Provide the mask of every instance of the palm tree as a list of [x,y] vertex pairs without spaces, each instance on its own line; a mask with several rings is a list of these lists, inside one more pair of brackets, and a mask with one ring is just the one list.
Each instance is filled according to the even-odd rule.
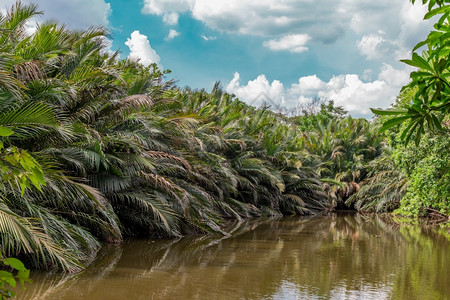
[[[8,255],[22,256],[36,267],[57,267],[74,272],[95,254],[102,242],[119,243],[125,236],[178,236],[188,233],[216,232],[227,235],[223,228],[227,219],[243,220],[250,217],[316,213],[331,208],[319,178],[326,176],[348,187],[366,176],[365,162],[379,151],[375,136],[357,140],[368,132],[368,125],[362,121],[350,120],[335,121],[325,124],[316,132],[306,135],[288,118],[264,108],[253,108],[221,90],[218,83],[211,92],[177,88],[156,65],[145,67],[134,61],[118,59],[117,53],[110,54],[105,49],[104,40],[108,33],[104,28],[92,28],[82,31],[73,31],[52,22],[41,23],[33,34],[27,35],[24,26],[27,19],[38,13],[36,6],[17,3],[0,21],[0,111],[1,167],[8,171],[2,173],[4,184],[0,201],[0,225],[3,251]],[[28,161],[23,166],[15,156]]]

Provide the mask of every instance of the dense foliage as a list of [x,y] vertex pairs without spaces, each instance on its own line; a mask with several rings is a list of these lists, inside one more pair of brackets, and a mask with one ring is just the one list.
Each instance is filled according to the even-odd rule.
[[304,147],[310,158],[309,162],[320,177],[329,202],[334,208],[352,208],[352,203],[346,200],[360,190],[360,183],[366,178],[370,171],[370,162],[381,154],[384,143],[383,136],[373,129],[371,123],[364,119],[355,119],[347,115],[342,107],[335,107],[332,101],[327,102],[322,100],[316,103],[316,109],[310,109],[298,116],[292,118],[292,122],[304,130],[305,134],[301,138],[304,143]]
[[85,31],[71,31],[60,25],[49,22],[41,24],[32,35],[25,34],[25,22],[38,12],[36,6],[16,4],[0,21],[0,119],[2,184],[0,208],[1,248],[4,255],[21,257],[28,265],[44,268],[56,266],[64,270],[75,271],[82,267],[81,263],[94,255],[101,242],[120,242],[125,235],[179,236],[186,233],[216,232],[226,234],[222,228],[227,219],[241,219],[258,216],[276,216],[284,214],[308,214],[330,208],[315,170],[301,165],[305,157],[301,131],[280,116],[265,108],[255,109],[222,92],[218,86],[211,92],[177,89],[155,65],[145,67],[134,61],[117,59],[117,53],[107,53],[104,43],[105,29],[95,27]]
[[0,251],[6,255],[21,258],[27,266],[77,271],[95,254],[102,242],[119,243],[126,236],[176,237],[186,234],[211,232],[228,235],[224,229],[228,219],[241,221],[251,217],[313,214],[339,208],[355,208],[361,210],[391,211],[399,207],[402,213],[416,215],[430,209],[449,215],[448,196],[448,179],[449,145],[447,132],[433,137],[431,132],[421,137],[426,143],[405,149],[399,141],[404,134],[393,127],[386,135],[378,132],[384,119],[373,121],[351,118],[342,108],[324,100],[315,101],[297,116],[289,117],[271,111],[268,107],[254,108],[223,92],[217,83],[212,91],[180,89],[155,65],[146,67],[135,61],[118,58],[118,53],[109,53],[105,44],[106,30],[102,28],[74,31],[52,22],[41,23],[33,34],[27,34],[25,24],[30,17],[40,13],[36,6],[17,3],[0,21]]

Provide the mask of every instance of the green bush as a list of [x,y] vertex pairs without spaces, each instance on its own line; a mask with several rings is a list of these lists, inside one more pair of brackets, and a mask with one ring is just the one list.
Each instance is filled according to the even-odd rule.
[[450,136],[448,132],[444,132],[433,136],[429,133],[424,136],[419,146],[409,145],[405,148],[399,148],[394,154],[394,158],[397,164],[407,176],[409,178],[407,192],[405,196],[400,203],[400,208],[395,212],[403,215],[412,216],[417,216],[424,215],[428,209],[436,210],[445,215],[450,214],[450,204],[449,200],[450,192]]

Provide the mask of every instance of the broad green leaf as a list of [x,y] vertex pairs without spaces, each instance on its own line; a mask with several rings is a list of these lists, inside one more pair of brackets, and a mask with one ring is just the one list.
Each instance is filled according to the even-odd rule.
[[405,138],[408,133],[415,124],[417,124],[417,121],[420,119],[418,118],[414,118],[413,120],[412,118],[409,124],[403,131],[400,138],[401,138],[402,141],[405,141]]
[[377,115],[395,115],[404,114],[408,112],[407,109],[378,109],[370,108],[373,113]]
[[42,189],[39,181],[37,177],[33,175],[29,175],[28,177],[31,182],[33,185],[34,186],[40,191],[42,191]]
[[[407,132],[408,133],[406,137],[405,144],[408,144],[412,135],[415,131],[416,127],[422,122],[423,122],[423,119],[417,119],[417,120],[412,128],[409,129],[409,133]],[[402,135],[403,137],[403,134]]]
[[16,286],[16,281],[13,277],[11,278],[0,278],[1,279],[2,279],[10,285],[11,287],[15,288]]
[[425,115],[425,119],[427,123],[429,128],[431,129],[429,130],[433,130],[434,128],[433,122],[431,117],[430,114],[426,114],[428,115]]
[[0,270],[0,279],[8,278],[12,278],[13,277],[12,273],[2,270]]
[[445,20],[447,19],[450,13],[450,10],[449,10],[443,14],[437,23],[437,24],[441,25],[444,24]]
[[24,169],[32,169],[36,167],[36,162],[31,155],[27,153],[28,152],[22,150],[21,152],[22,156],[22,159],[24,163],[28,167]]
[[380,132],[382,132],[391,128],[405,121],[406,120],[411,118],[410,114],[406,116],[402,116],[390,119],[384,123],[380,129]]
[[[436,0],[430,0],[428,6],[428,11],[431,11],[433,6],[436,4]],[[424,4],[427,2],[423,3]]]
[[15,132],[13,131],[8,128],[1,126],[0,127],[0,136],[9,136],[13,134]]
[[450,7],[446,6],[441,6],[443,7],[440,7],[433,9],[426,14],[425,13],[424,20],[425,20],[429,19],[438,14],[445,13],[450,9]]
[[419,128],[416,133],[415,141],[415,145],[418,146],[420,142],[421,137],[424,132],[424,127],[423,120],[421,123],[420,121]]
[[427,44],[428,41],[426,40],[421,42],[420,42],[414,47],[412,51],[414,52],[415,51],[421,47]]
[[[439,38],[442,42],[443,42],[447,41],[448,43],[448,39],[450,36],[450,32],[446,32],[446,33],[440,35]],[[445,46],[445,43],[444,44]]]
[[20,183],[21,192],[21,196],[24,196],[25,191],[26,187],[26,182],[20,181],[19,185]]
[[42,172],[39,168],[34,168],[32,172],[33,172],[33,174],[37,179],[38,181],[41,185],[45,185],[45,181],[44,176]]
[[442,130],[441,122],[440,122],[434,114],[431,114],[431,117],[434,124],[437,130]]
[[26,270],[26,269],[23,263],[19,260],[15,258],[5,258],[3,261],[4,264],[7,265],[8,265],[17,270]]
[[400,60],[403,62],[409,65],[417,67],[421,69],[424,69],[434,72],[433,68],[430,66],[428,62],[416,53],[413,53],[412,58],[412,60]]
[[421,114],[425,114],[425,112],[421,107],[421,105],[414,103],[411,107],[412,111],[407,111],[412,114],[417,114],[417,113]]
[[30,270],[26,269],[24,270],[20,270],[17,275],[17,277],[22,288],[24,288],[24,283],[27,282],[32,282],[29,278]]
[[16,285],[16,280],[14,278],[13,274],[9,272],[2,270],[0,270],[0,281],[2,281],[8,283],[11,287],[15,287]]
[[412,52],[416,51],[416,50],[425,45],[435,45],[438,40],[444,35],[446,35],[439,31],[431,31],[425,40],[419,43],[414,47]]
[[416,72],[411,72],[410,77],[411,75],[411,78],[416,80],[421,78],[422,77],[430,77],[434,76],[434,74],[429,72],[418,71]]

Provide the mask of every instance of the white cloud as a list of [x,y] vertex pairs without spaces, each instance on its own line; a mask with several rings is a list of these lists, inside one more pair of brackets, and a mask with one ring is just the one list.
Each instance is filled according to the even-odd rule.
[[412,5],[408,2],[404,2],[400,11],[401,21],[402,19],[403,24],[408,25],[408,27],[415,27],[422,26],[424,21],[423,22],[423,17],[427,12],[427,6],[425,5]]
[[177,31],[173,29],[170,29],[168,34],[165,39],[165,40],[169,41],[180,35],[180,32]]
[[172,12],[168,13],[164,13],[163,16],[163,22],[169,25],[176,25],[178,24],[178,20],[179,16],[178,13]]
[[215,36],[206,36],[205,34],[201,34],[202,39],[206,41],[215,40],[218,38]]
[[404,51],[401,45],[400,45],[395,41],[386,40],[383,36],[385,32],[380,32],[376,34],[363,35],[361,39],[357,44],[359,50],[367,59],[371,60],[375,60],[384,61],[382,60],[389,57],[396,58]]
[[326,84],[315,75],[309,75],[311,76],[307,76],[299,78],[298,83],[299,84],[293,84],[290,89],[290,93],[293,94],[306,95],[308,96],[316,94],[320,91],[326,88]]
[[230,0],[226,1],[220,0],[213,1],[209,0],[144,0],[143,13],[154,14],[162,16],[167,13],[183,13],[188,12],[196,19],[205,23],[208,27],[223,31],[266,36],[278,36],[282,34],[294,34],[299,31],[307,33],[315,39],[330,42],[342,36],[349,27],[356,32],[363,34],[376,32],[381,29],[389,33],[389,37],[398,35],[402,25],[406,24],[405,29],[415,23],[423,24],[421,20],[425,10],[419,5],[413,7],[408,1],[400,0],[380,0],[376,1],[366,0],[322,0],[319,6],[316,1],[304,0],[293,1],[289,0],[266,0],[262,1],[250,0]]
[[298,30],[307,29],[311,36],[323,41],[336,40],[336,35],[341,36],[344,32],[345,25],[339,17],[337,22],[329,22],[336,19],[336,13],[337,6],[334,1],[328,0],[330,5],[323,5],[317,6],[313,1],[271,0],[258,1],[252,0],[230,0],[226,1],[220,0],[215,1],[207,0],[144,0],[143,13],[163,16],[167,13],[190,13],[192,17],[204,23],[210,28],[221,31],[266,36],[276,36],[282,34],[295,34]]
[[410,81],[410,72],[415,68],[407,66],[403,70],[399,70],[394,68],[390,65],[386,64],[384,64],[381,69],[381,71],[378,77],[378,79],[388,83],[392,86],[399,87],[403,86],[404,85]]
[[190,2],[189,10],[194,18],[203,22],[209,27],[221,31],[275,37],[284,34],[295,34],[299,31],[309,33],[319,40],[328,40],[336,38],[332,34],[341,35],[343,32],[341,24],[330,24],[330,19],[326,20],[326,15],[330,16],[334,14],[333,5],[329,6],[322,5],[318,6],[310,1],[274,0],[257,1],[253,0],[236,0],[220,1],[196,0]]
[[[22,4],[34,3],[38,3],[38,10],[44,11],[43,18],[39,17],[33,18],[33,23],[36,21],[41,22],[48,19],[52,19],[65,24],[70,28],[75,29],[85,29],[94,25],[108,26],[109,24],[108,18],[112,11],[110,4],[102,0],[76,0],[66,1],[44,0],[35,1],[27,0],[22,0]],[[17,0],[3,0],[1,6],[2,8],[6,7],[9,9]]]
[[151,14],[162,15],[167,12],[183,12],[189,10],[190,7],[193,1],[185,0],[144,0],[144,5],[141,11],[146,14]]
[[239,73],[235,73],[234,77],[226,87],[227,92],[234,94],[242,100],[252,105],[259,106],[263,101],[271,103],[274,107],[281,106],[288,108],[294,108],[301,104],[309,102],[315,97],[323,97],[334,101],[336,105],[342,106],[353,115],[359,117],[363,116],[366,117],[370,116],[370,107],[387,107],[394,102],[402,86],[408,82],[410,69],[398,70],[389,65],[384,64],[381,69],[377,79],[373,81],[364,82],[357,74],[344,74],[332,77],[328,82],[323,81],[315,75],[300,77],[297,83],[292,84],[289,88],[285,89],[280,81],[275,80],[270,84],[264,75],[260,75],[254,80],[249,81],[246,85],[241,85]]
[[274,80],[271,84],[263,74],[259,75],[255,80],[248,81],[247,85],[243,86],[240,85],[240,74],[235,71],[233,79],[229,83],[226,88],[227,92],[234,94],[242,100],[252,105],[257,106],[266,103],[276,105],[284,104],[284,89],[283,85],[280,81]]
[[363,72],[362,79],[366,81],[370,81],[372,78],[372,70],[370,69],[365,69]]
[[309,49],[305,45],[311,38],[306,34],[294,34],[292,35],[287,35],[277,40],[270,40],[263,43],[264,46],[272,50],[277,51],[286,50],[292,53],[299,53],[307,51]]
[[129,58],[132,59],[138,59],[143,65],[147,66],[153,63],[159,64],[160,58],[156,52],[151,46],[149,41],[146,35],[140,34],[140,32],[136,30],[131,34],[131,38],[128,38],[124,45],[129,47],[130,51]]
[[436,16],[430,20],[423,21],[423,17],[427,11],[426,5],[420,5],[419,3],[413,6],[408,1],[404,3],[402,8],[399,14],[400,16],[401,28],[400,33],[398,39],[405,45],[411,46],[406,48],[409,49],[418,42],[417,40],[418,36],[421,40],[424,40],[432,28],[432,24],[436,21]]
[[379,44],[383,42],[383,38],[379,35],[375,35],[371,34],[372,35],[364,35],[360,41],[358,43],[358,47],[361,53],[363,54],[369,59],[375,58],[377,55],[376,48]]
[[[300,32],[309,36],[312,43],[319,41],[325,43],[332,43],[346,35],[352,36],[356,35],[357,43],[362,54],[371,60],[393,64],[399,59],[409,56],[408,50],[425,37],[431,28],[431,22],[424,22],[422,18],[427,9],[418,2],[413,6],[409,1],[401,0],[322,0],[319,5],[317,1],[305,0],[214,0],[144,0],[143,13],[159,15],[166,19],[166,14],[175,14],[187,13],[210,28],[222,32],[255,35],[266,37],[265,45],[276,49],[297,52],[305,51],[305,43],[298,39],[289,49],[288,40],[282,40],[288,36],[295,36]],[[369,48],[375,44],[375,49]]]
[[427,11],[426,5],[421,5],[418,1],[414,6],[408,1],[402,1],[398,3],[394,1],[394,5],[390,11],[386,6],[386,13],[393,16],[388,18],[381,11],[377,14],[371,14],[369,10],[356,12],[352,20],[351,27],[356,33],[364,33],[361,39],[357,44],[360,51],[368,59],[381,61],[382,62],[391,61],[391,62],[410,57],[410,49],[417,43],[425,38],[432,27],[434,20],[423,20],[423,17]]

